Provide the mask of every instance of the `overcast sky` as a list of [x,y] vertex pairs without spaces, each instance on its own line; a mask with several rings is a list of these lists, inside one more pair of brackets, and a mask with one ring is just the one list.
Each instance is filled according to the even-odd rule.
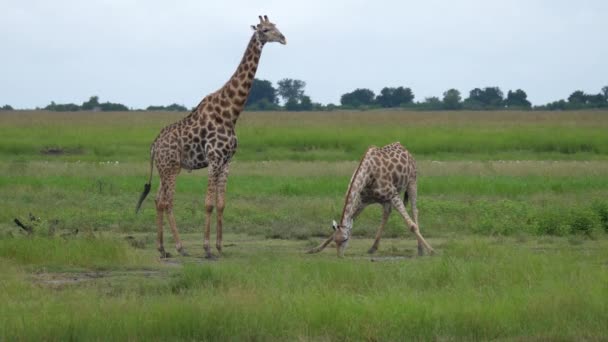
[[516,0],[502,1],[480,0],[373,1],[319,0],[292,1],[120,0],[0,0],[0,105],[9,104],[17,108],[44,107],[50,102],[79,104],[96,94],[103,101],[118,102],[134,108],[177,103],[192,107],[205,95],[219,88],[235,70],[252,33],[250,25],[258,23],[257,14],[267,14],[287,38],[288,45],[269,44],[265,47],[256,77],[275,82],[282,78],[296,78],[307,82],[306,92],[316,103],[339,103],[340,94],[364,87],[378,93],[383,86],[406,86],[412,88],[418,102],[429,96],[440,96],[448,88],[457,88],[466,97],[474,87],[499,86],[505,94],[510,89],[524,88],[533,104],[540,104],[567,97],[574,89],[597,94],[608,82],[608,0]]

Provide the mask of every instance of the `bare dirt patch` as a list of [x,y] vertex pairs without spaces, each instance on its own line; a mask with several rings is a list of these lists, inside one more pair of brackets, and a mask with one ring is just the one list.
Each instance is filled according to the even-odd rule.
[[44,147],[44,148],[40,150],[40,154],[50,156],[72,155],[79,155],[84,154],[84,150],[81,148],[73,148],[51,147]]
[[73,272],[42,272],[31,275],[33,282],[40,285],[58,289],[72,285],[76,285],[89,282],[93,282],[104,279],[113,278],[113,279],[131,277],[142,277],[146,278],[159,277],[163,277],[167,275],[167,272],[156,270],[149,270],[143,269],[141,270],[111,271],[95,271]]

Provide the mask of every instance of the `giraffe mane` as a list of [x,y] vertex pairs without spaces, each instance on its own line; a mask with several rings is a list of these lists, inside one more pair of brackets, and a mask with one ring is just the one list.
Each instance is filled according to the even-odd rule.
[[361,159],[357,168],[350,181],[348,189],[346,195],[343,209],[340,221],[340,225],[341,225],[344,219],[345,214],[348,202],[350,198],[354,181],[355,181],[360,171],[362,165],[371,150],[375,148],[374,146],[370,147],[369,147]]

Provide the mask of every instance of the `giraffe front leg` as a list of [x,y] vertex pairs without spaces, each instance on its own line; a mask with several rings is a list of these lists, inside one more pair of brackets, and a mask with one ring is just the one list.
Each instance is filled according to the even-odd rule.
[[210,165],[209,171],[207,192],[205,200],[205,209],[206,213],[205,222],[204,243],[205,257],[208,259],[212,259],[216,258],[211,254],[210,241],[211,218],[216,200],[217,194],[216,187],[217,181],[217,177],[212,167]]
[[415,234],[419,245],[423,246],[429,251],[432,255],[434,252],[433,248],[429,245],[420,233],[418,225],[411,219],[406,210],[402,200],[398,197],[394,197],[391,202],[394,208],[400,213],[412,232]]
[[228,175],[229,171],[229,166],[227,163],[223,168],[218,178],[216,190],[217,192],[217,222],[216,243],[216,247],[220,256],[222,252],[223,225],[223,216],[225,205],[225,196],[227,180]]
[[321,251],[328,245],[332,242],[334,238],[334,234],[332,233],[330,237],[321,244],[318,246],[307,251],[307,254],[312,254],[317,253]]
[[369,254],[372,254],[376,252],[379,246],[379,241],[380,241],[383,230],[391,212],[391,203],[388,203],[383,205],[383,215],[380,227],[378,229],[375,240],[372,246],[368,251]]

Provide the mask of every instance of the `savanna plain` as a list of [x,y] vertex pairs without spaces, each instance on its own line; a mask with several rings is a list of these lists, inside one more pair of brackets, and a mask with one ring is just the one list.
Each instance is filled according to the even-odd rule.
[[[181,172],[176,184],[175,217],[190,257],[157,257],[154,197],[159,180],[155,171],[151,194],[138,215],[133,210],[149,174],[149,146],[161,128],[187,113],[94,113],[0,112],[0,340],[292,340],[313,341],[354,340],[607,340],[608,331],[608,111],[553,112],[418,112],[381,110],[362,112],[341,111],[312,113],[244,112],[238,122],[239,148],[232,164],[227,191],[223,254],[216,262],[203,259],[202,238],[207,171]],[[418,168],[418,203],[421,232],[438,253],[432,256],[416,257],[416,241],[393,211],[376,255],[367,254],[381,218],[381,206],[369,206],[355,223],[352,241],[341,260],[332,246],[317,254],[304,254],[331,234],[331,220],[339,218],[350,176],[368,145],[382,146],[398,140],[416,157]],[[165,232],[167,250],[176,255],[168,228]],[[30,235],[14,223],[15,218],[34,232]]]

